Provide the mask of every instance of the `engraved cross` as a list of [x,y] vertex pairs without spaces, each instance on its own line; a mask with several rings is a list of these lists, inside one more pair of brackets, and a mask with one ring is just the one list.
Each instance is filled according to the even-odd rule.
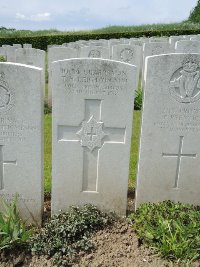
[[83,162],[82,185],[82,192],[98,192],[98,183],[99,173],[98,169],[99,163],[100,151],[103,145],[108,143],[121,144],[125,144],[125,128],[109,127],[105,127],[103,122],[101,120],[101,109],[102,101],[95,99],[85,99],[85,114],[84,119],[79,126],[74,126],[58,125],[58,142],[79,142],[83,149]]
[[17,161],[16,160],[12,161],[5,161],[3,158],[3,145],[0,145],[0,190],[3,190],[4,188],[4,166],[8,164],[12,164],[16,165],[17,163]]
[[184,137],[182,136],[180,136],[179,147],[178,153],[162,153],[162,156],[165,157],[175,157],[177,158],[177,162],[176,171],[174,187],[172,188],[178,188],[179,181],[180,177],[181,158],[183,157],[187,157],[196,158],[197,154],[186,154],[182,153],[183,145],[183,141]]

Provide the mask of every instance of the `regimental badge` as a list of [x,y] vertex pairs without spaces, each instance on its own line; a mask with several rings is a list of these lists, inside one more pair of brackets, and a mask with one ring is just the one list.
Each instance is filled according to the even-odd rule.
[[14,103],[14,94],[12,88],[11,90],[8,84],[5,77],[5,73],[3,72],[1,72],[0,75],[0,112],[4,112],[9,110],[13,107]]

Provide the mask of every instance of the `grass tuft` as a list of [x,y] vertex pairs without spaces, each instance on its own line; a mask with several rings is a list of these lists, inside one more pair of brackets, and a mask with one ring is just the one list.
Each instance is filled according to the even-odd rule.
[[166,201],[157,204],[153,204],[147,203],[140,206],[137,211],[129,216],[129,219],[132,224],[134,229],[138,235],[141,241],[152,247],[164,258],[174,261],[181,261],[187,263],[200,258],[200,207],[196,207],[189,205],[179,203],[175,203],[170,201]]

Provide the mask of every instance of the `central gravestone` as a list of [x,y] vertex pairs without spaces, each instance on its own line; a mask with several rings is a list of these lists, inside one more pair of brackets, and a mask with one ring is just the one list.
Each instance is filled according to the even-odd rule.
[[165,200],[169,200],[198,205],[200,204],[200,105],[200,54],[169,54],[151,57],[147,58],[146,80],[144,96],[142,126],[140,148],[138,174],[136,198],[136,207],[145,202],[157,202]]
[[59,61],[52,64],[53,112],[53,150],[52,213],[57,213],[61,210],[66,210],[72,205],[81,205],[87,203],[91,203],[104,210],[114,211],[121,215],[125,214],[126,210],[128,179],[129,158],[132,126],[132,117],[136,79],[136,66],[109,60],[95,59],[72,59],[70,60]]

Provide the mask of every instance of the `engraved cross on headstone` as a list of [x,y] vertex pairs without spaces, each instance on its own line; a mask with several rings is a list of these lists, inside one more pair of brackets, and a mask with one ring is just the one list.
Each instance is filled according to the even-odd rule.
[[125,143],[125,128],[109,127],[104,127],[104,124],[101,120],[101,108],[102,100],[90,99],[85,101],[85,115],[81,125],[77,126],[72,126],[58,125],[58,142],[79,142],[83,148],[83,166],[82,187],[82,191],[98,192],[98,176],[99,154],[100,150],[103,145],[108,143],[121,144]]
[[184,137],[182,136],[180,136],[179,147],[178,153],[162,153],[162,156],[165,157],[177,157],[177,162],[176,171],[174,187],[172,188],[178,188],[179,181],[180,177],[180,173],[181,159],[183,157],[187,157],[196,158],[197,154],[186,154],[182,153],[183,145],[183,141]]
[[8,164],[12,164],[16,165],[17,164],[16,160],[14,161],[4,161],[3,152],[3,145],[0,145],[0,190],[3,190],[4,188],[4,165]]

